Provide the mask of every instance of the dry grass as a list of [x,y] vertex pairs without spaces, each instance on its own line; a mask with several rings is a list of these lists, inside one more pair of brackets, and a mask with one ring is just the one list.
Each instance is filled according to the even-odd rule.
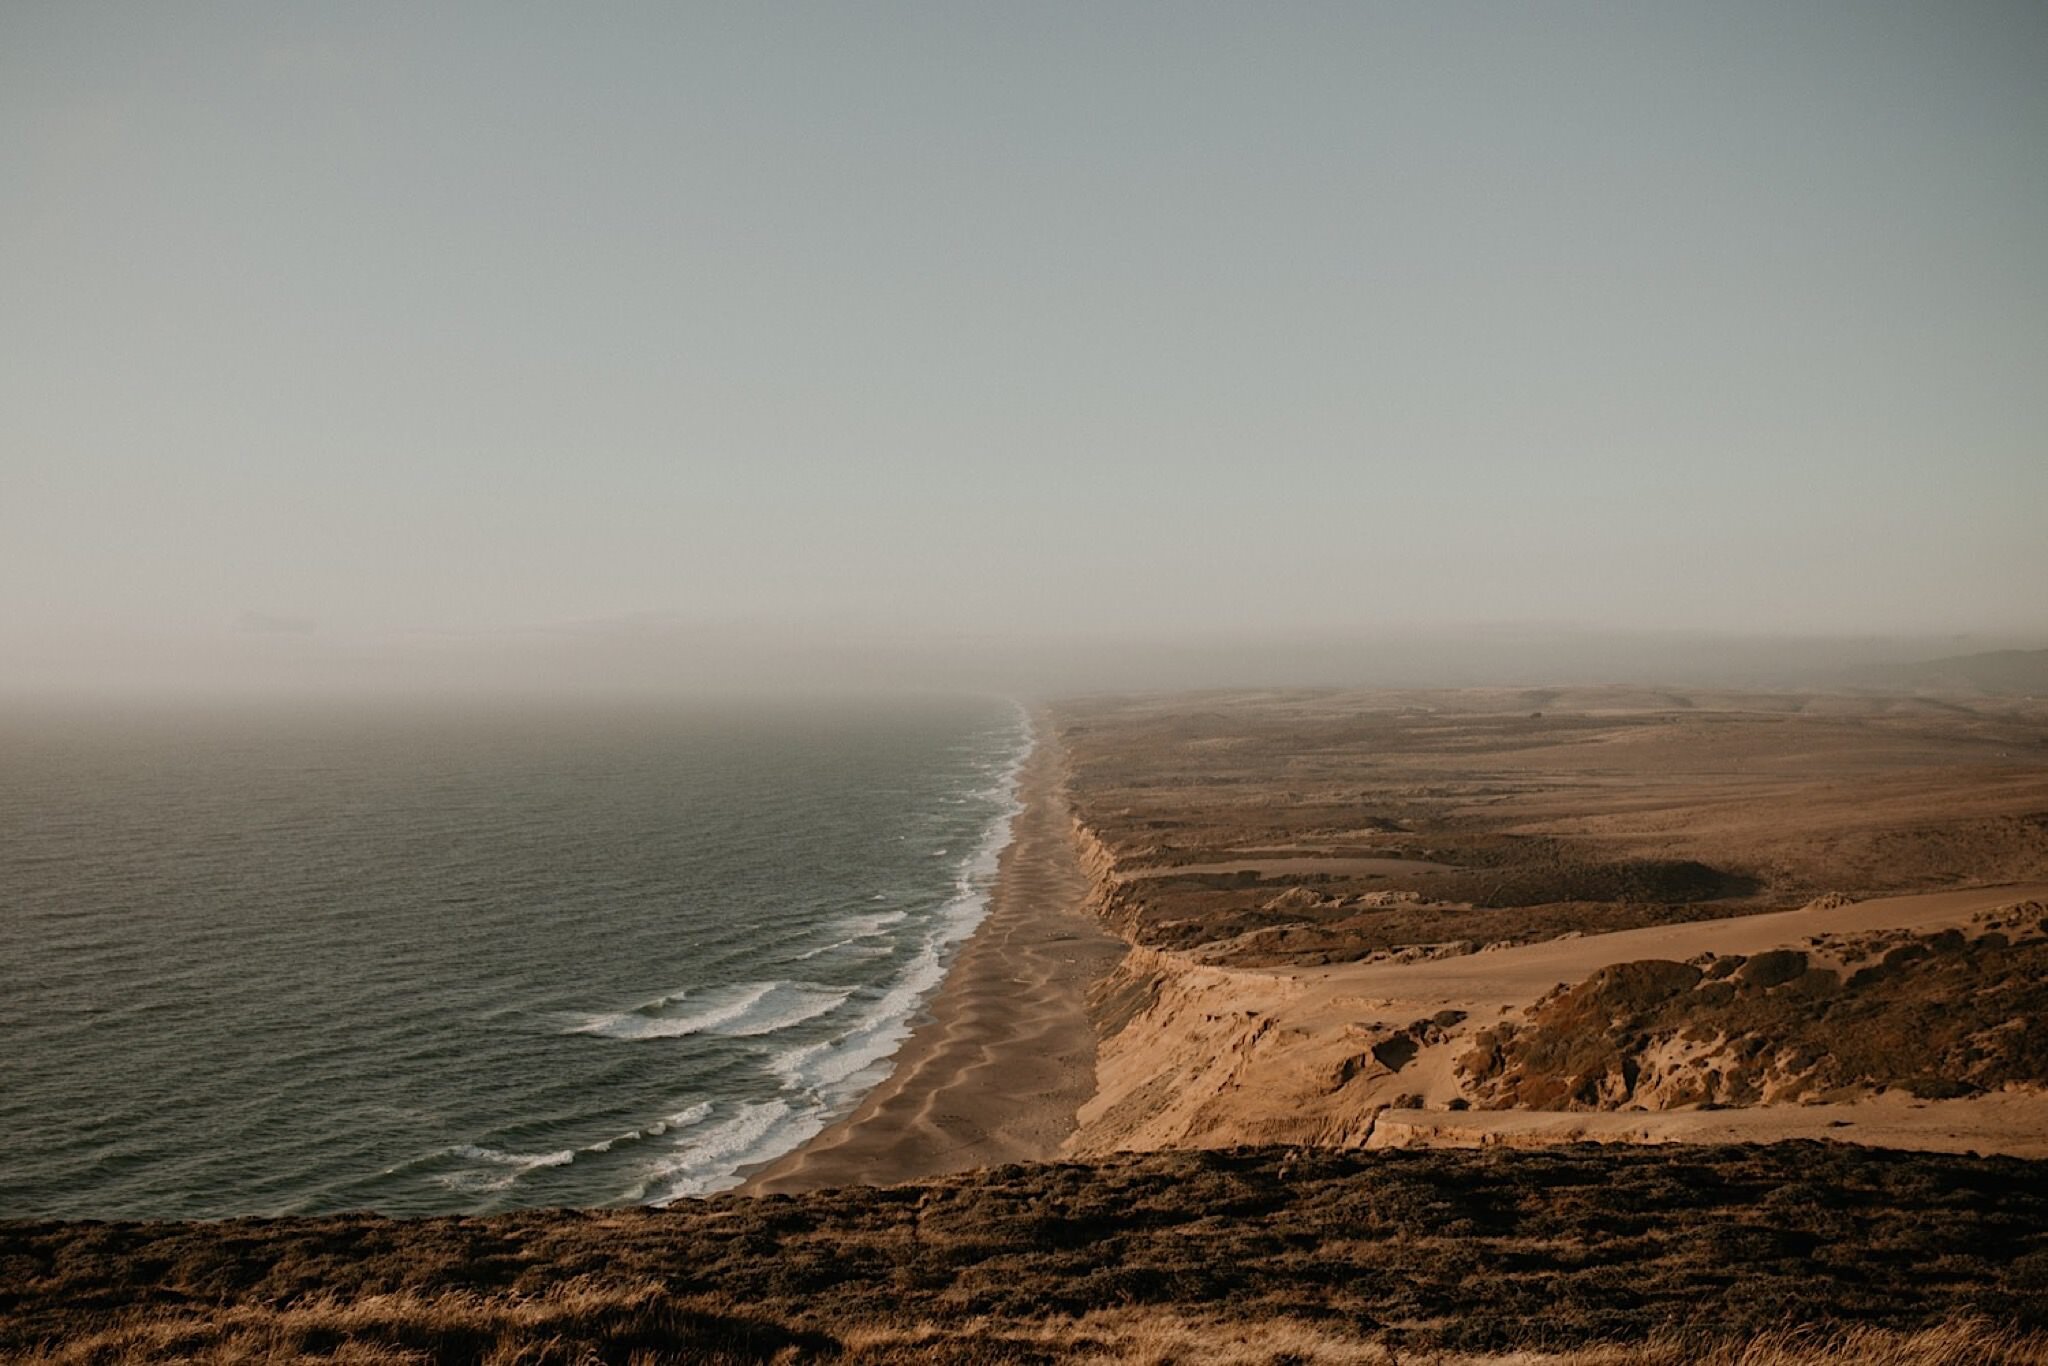
[[[2048,1337],[2021,1334],[1973,1319],[1910,1333],[1868,1329],[1834,1331],[1793,1328],[1766,1333],[1746,1341],[1716,1344],[1669,1342],[1622,1348],[1594,1348],[1550,1356],[1522,1356],[1469,1360],[1549,1366],[1817,1366],[1821,1363],[1854,1363],[1858,1366],[2035,1366],[2048,1361]],[[1464,1362],[1447,1358],[1441,1366],[1464,1366]]]
[[2019,1334],[1974,1319],[1919,1331],[1783,1329],[1735,1342],[1675,1340],[1544,1353],[1480,1354],[1403,1350],[1313,1323],[1281,1317],[1257,1323],[1139,1313],[1109,1313],[1020,1327],[975,1323],[954,1327],[926,1324],[907,1329],[882,1326],[859,1329],[845,1336],[846,1360],[944,1363],[951,1366],[1047,1359],[1082,1366],[1696,1366],[1815,1366],[1853,1362],[1861,1366],[2041,1366],[2048,1361],[2048,1336]]
[[634,1287],[571,1284],[534,1296],[496,1296],[472,1292],[370,1294],[356,1299],[318,1294],[284,1305],[237,1304],[210,1310],[163,1309],[119,1320],[112,1326],[22,1348],[13,1359],[39,1366],[110,1366],[131,1362],[222,1362],[321,1360],[337,1363],[475,1363],[480,1366],[563,1366],[593,1361],[741,1363],[839,1352],[834,1339],[739,1314],[715,1297],[678,1298],[654,1283]]
[[1882,958],[1849,974],[1810,965],[1807,954],[1784,950],[1696,965],[1654,959],[1609,966],[1537,1006],[1526,1024],[1481,1031],[1460,1064],[1483,1108],[1594,1109],[1775,1102],[1900,1087],[1922,1097],[1969,1095],[2013,1085],[2048,1086],[2048,939],[2039,937],[2042,907],[2029,905],[2023,942],[2001,931],[1971,939],[1956,931],[1894,938]]
[[[1385,693],[1283,692],[1085,699],[1062,704],[1056,717],[1072,763],[1074,810],[1122,869],[1149,873],[1112,890],[1102,908],[1133,941],[1248,966],[1348,961],[1423,945],[1514,943],[1792,907],[1831,891],[1870,895],[2048,877],[2048,706],[2037,703],[1584,691]],[[1311,856],[1425,861],[1435,868],[1287,872],[1286,860]]]
[[321,1299],[267,1313],[242,1308],[213,1316],[174,1312],[14,1357],[23,1366],[118,1366],[162,1362],[221,1363],[319,1361],[339,1366],[418,1366],[457,1361],[486,1366],[576,1366],[603,1361],[645,1366],[833,1360],[852,1366],[896,1362],[951,1366],[990,1366],[1060,1362],[1083,1366],[1607,1366],[1802,1366],[1852,1362],[1867,1366],[2041,1366],[2048,1361],[2048,1339],[1968,1319],[1921,1330],[1786,1328],[1742,1340],[1677,1339],[1549,1352],[1481,1353],[1403,1349],[1341,1327],[1282,1316],[1250,1320],[1125,1310],[1023,1323],[979,1318],[959,1322],[875,1323],[843,1326],[836,1336],[744,1323],[720,1308],[683,1305],[653,1285],[637,1291],[568,1291],[528,1301],[494,1302],[474,1296],[378,1296],[350,1303]]
[[[989,1362],[1122,1361],[1413,1361],[1626,1347],[1645,1360],[1695,1360],[1797,1324],[1816,1334],[1912,1334],[1973,1320],[2048,1334],[2048,1163],[1804,1144],[1752,1147],[1376,1153],[1272,1149],[1146,1154],[1094,1163],[1004,1167],[898,1188],[858,1187],[791,1197],[723,1197],[667,1211],[560,1211],[404,1221],[362,1216],[176,1224],[0,1224],[0,1361],[296,1360],[547,1363],[809,1359]],[[2029,1337],[2007,1359],[2038,1360]]]

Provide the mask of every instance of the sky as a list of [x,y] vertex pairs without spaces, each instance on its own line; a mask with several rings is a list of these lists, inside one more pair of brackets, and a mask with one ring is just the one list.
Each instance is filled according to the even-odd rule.
[[358,667],[349,661],[588,653],[657,635],[799,667],[810,639],[943,654],[954,645],[1378,637],[1465,631],[2048,638],[2048,7],[1988,4],[143,4],[12,2],[0,8],[0,682]]

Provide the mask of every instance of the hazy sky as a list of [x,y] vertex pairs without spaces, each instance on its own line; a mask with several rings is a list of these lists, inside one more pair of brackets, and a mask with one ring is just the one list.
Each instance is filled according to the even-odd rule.
[[127,639],[517,632],[645,614],[745,628],[837,621],[880,632],[1360,631],[1424,623],[1561,623],[1780,631],[2048,631],[2048,6],[1984,5],[411,4],[13,3],[0,8],[0,645],[20,656]]

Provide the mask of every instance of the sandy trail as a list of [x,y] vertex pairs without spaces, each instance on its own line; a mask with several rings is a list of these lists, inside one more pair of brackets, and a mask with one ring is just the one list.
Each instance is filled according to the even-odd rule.
[[1094,1090],[1096,1037],[1085,1007],[1088,987],[1112,967],[1126,947],[1082,909],[1088,890],[1063,789],[1065,757],[1042,717],[1039,742],[1019,775],[1020,812],[1001,860],[988,914],[958,955],[923,1021],[899,1053],[893,1073],[848,1117],[749,1179],[744,1189],[759,1193],[784,1193],[859,1183],[888,1184],[989,1165],[1052,1158],[1073,1129],[1075,1113]]

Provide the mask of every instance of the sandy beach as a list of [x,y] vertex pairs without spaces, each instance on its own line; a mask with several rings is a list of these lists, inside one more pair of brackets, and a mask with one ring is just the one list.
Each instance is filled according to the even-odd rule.
[[1019,814],[1000,862],[987,916],[963,948],[888,1077],[855,1111],[800,1149],[760,1169],[741,1189],[756,1193],[790,1193],[857,1183],[890,1184],[996,1164],[1052,1158],[1075,1128],[1075,1113],[1095,1092],[1096,1035],[1085,1008],[1088,988],[1112,969],[1127,947],[1082,908],[1088,892],[1064,790],[1065,760],[1049,721],[1039,717],[1038,742],[1019,775]]

